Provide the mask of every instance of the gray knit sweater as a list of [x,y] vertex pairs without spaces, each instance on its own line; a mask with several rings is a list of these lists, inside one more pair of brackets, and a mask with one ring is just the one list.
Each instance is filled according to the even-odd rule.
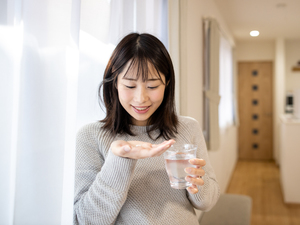
[[[169,179],[165,169],[163,154],[162,156],[138,160],[119,157],[114,155],[110,150],[111,143],[115,140],[123,140],[127,141],[136,140],[158,144],[164,141],[163,137],[154,142],[149,138],[146,132],[146,127],[136,126],[130,127],[136,136],[125,135],[125,134],[113,137],[104,133],[100,122],[89,124],[80,129],[77,136],[76,157],[75,192],[74,207],[74,224],[95,224],[99,225],[110,224],[145,225],[199,225],[194,208],[206,211],[212,208],[217,201],[220,193],[219,188],[214,171],[209,161],[206,146],[201,129],[197,121],[189,117],[185,117],[179,116],[178,136],[175,138],[176,144],[185,143],[197,144],[198,148],[197,157],[206,160],[205,173],[203,177],[205,184],[202,186],[198,186],[199,192],[195,195],[188,193],[185,189],[179,190],[170,188]],[[158,131],[154,131],[154,135]]]

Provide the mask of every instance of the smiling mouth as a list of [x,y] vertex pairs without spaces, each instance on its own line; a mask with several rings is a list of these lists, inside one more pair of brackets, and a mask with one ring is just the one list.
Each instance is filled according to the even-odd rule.
[[143,111],[147,110],[150,106],[142,107],[131,106],[133,107],[133,108],[139,111]]
[[151,106],[152,105],[143,107],[132,106],[134,111],[139,114],[144,114],[148,112]]

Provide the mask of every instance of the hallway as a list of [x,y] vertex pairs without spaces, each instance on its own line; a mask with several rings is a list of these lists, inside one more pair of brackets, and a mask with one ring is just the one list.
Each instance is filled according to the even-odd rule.
[[252,225],[300,225],[300,204],[285,204],[283,201],[283,196],[281,190],[279,167],[272,161],[251,161],[241,160],[238,161],[230,182],[228,186],[227,193],[249,195],[252,199]]

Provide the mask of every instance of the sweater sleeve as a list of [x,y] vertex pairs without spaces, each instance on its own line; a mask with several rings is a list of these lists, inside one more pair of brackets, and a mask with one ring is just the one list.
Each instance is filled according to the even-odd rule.
[[[105,160],[100,152],[98,141],[99,127],[93,124],[91,124],[82,128],[77,134],[76,149],[75,189],[74,210],[74,224],[94,224],[101,225],[114,223],[127,197],[128,190],[133,176],[133,173],[137,160],[124,158],[116,156],[109,150],[109,152]],[[104,143],[104,145],[110,145],[110,143]],[[103,147],[103,144],[99,145]]]
[[205,181],[203,186],[197,186],[198,190],[198,194],[190,194],[188,191],[188,197],[191,203],[194,207],[203,211],[208,211],[215,205],[219,198],[220,194],[220,189],[216,177],[215,173],[212,167],[209,159],[206,145],[204,137],[200,125],[197,121],[193,119],[193,125],[189,126],[193,135],[194,143],[198,146],[197,157],[206,161],[206,165],[203,168],[206,174],[201,178]]

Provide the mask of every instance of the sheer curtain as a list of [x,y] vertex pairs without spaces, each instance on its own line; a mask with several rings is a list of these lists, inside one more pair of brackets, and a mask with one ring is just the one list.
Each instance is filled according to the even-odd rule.
[[[69,158],[65,158],[74,147],[74,137],[75,107],[78,66],[78,49],[79,19],[80,0],[69,1],[53,0],[35,1],[29,0],[17,1],[6,1],[6,8],[1,8],[1,11],[6,11],[7,19],[1,23],[1,40],[1,56],[9,63],[0,65],[5,72],[1,74],[7,91],[2,89],[1,107],[6,110],[1,118],[5,121],[5,127],[1,127],[1,132],[5,133],[1,142],[5,144],[1,149],[5,156],[0,158],[7,165],[0,164],[5,173],[1,174],[1,193],[5,200],[1,197],[1,224],[60,224],[63,215],[62,211],[64,179],[64,169],[68,160],[73,161],[74,154]],[[72,179],[72,174],[67,175]]]
[[234,93],[233,59],[233,52],[231,43],[229,42],[220,28],[216,20],[212,18],[205,18],[203,22],[204,38],[204,102],[204,135],[210,150],[216,150],[219,148],[220,138],[220,132],[224,132],[229,127],[233,125],[236,121],[236,115]]
[[228,40],[221,33],[220,40],[220,59],[219,57],[220,63],[220,91],[221,98],[219,108],[219,123],[221,132],[225,130],[234,124],[234,88],[233,83],[234,85],[233,79],[234,81],[233,74],[233,60],[232,47]]
[[203,115],[204,135],[209,150],[218,150],[220,144],[219,121],[219,104],[220,100],[219,89],[220,63],[219,65],[220,49],[219,50],[220,42],[220,32],[218,22],[213,18],[206,18],[203,20],[204,58],[204,89],[203,102],[204,106]]
[[75,137],[78,128],[84,124],[103,118],[104,113],[99,109],[97,99],[97,88],[102,78],[104,67],[116,43],[126,34],[133,31],[154,33],[167,45],[167,0],[144,1],[130,0],[121,1],[115,0],[89,0],[85,1],[75,0],[45,0],[41,1],[25,0],[3,0],[0,5],[0,72],[1,79],[0,86],[1,120],[0,197],[0,224],[31,224],[72,224],[75,145]]

